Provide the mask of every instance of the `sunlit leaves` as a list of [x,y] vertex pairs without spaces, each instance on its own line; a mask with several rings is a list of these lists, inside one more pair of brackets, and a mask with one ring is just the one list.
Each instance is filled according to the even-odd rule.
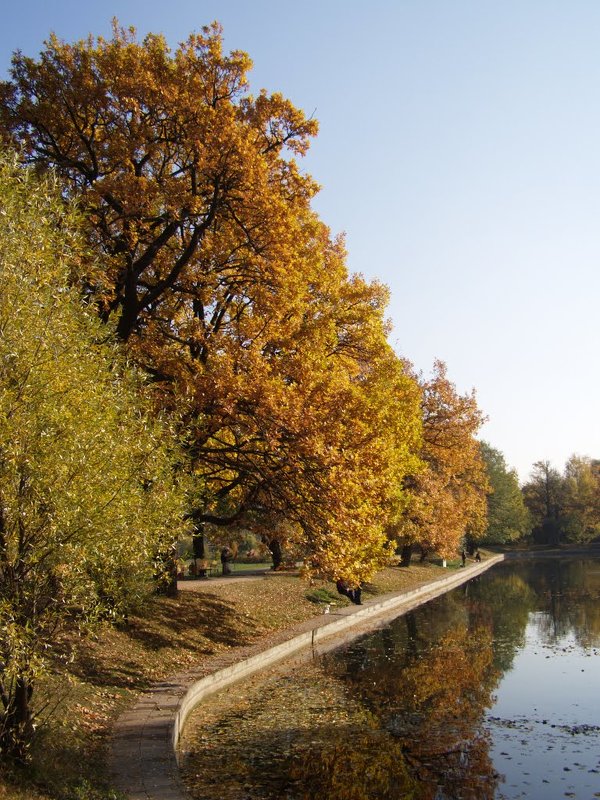
[[64,209],[58,192],[38,183],[31,173],[3,157],[0,163],[0,477],[0,657],[3,712],[1,748],[11,746],[9,731],[16,718],[16,739],[26,732],[27,702],[21,720],[13,705],[21,685],[27,698],[33,678],[43,664],[46,649],[53,646],[62,626],[77,626],[99,614],[122,614],[146,589],[157,568],[155,558],[164,541],[176,531],[183,514],[181,495],[172,482],[173,454],[168,430],[156,420],[150,422],[137,378],[128,371],[116,347],[106,342],[110,333],[83,307],[77,289],[69,288],[69,275],[83,251],[74,216]]
[[473,394],[460,395],[447,377],[445,364],[437,361],[431,379],[422,383],[423,446],[421,452],[424,468],[411,477],[408,483],[411,498],[399,531],[403,541],[420,544],[425,551],[434,551],[445,557],[452,557],[465,533],[477,538],[483,533],[486,521],[486,496],[489,490],[488,478],[475,435],[484,420]]
[[305,152],[318,126],[280,94],[248,94],[249,58],[243,52],[223,53],[221,29],[215,23],[171,52],[162,37],[150,35],[140,42],[133,32],[115,27],[112,38],[67,44],[51,37],[38,62],[15,55],[11,81],[4,84],[4,134],[21,145],[26,159],[58,170],[68,195],[77,197],[86,215],[90,240],[102,255],[103,273],[86,279],[101,294],[103,319],[113,319],[132,356],[152,377],[163,407],[177,412],[199,486],[192,514],[197,525],[235,523],[295,540],[314,569],[357,579],[367,577],[386,555],[385,524],[397,517],[404,503],[403,478],[414,469],[420,429],[416,383],[385,341],[386,288],[347,273],[343,241],[334,239],[309,205],[318,187],[293,160]]

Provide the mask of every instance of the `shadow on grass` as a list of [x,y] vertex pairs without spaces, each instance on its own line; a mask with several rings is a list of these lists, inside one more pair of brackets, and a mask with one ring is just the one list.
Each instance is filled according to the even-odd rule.
[[161,673],[175,671],[183,665],[188,665],[194,656],[201,658],[226,648],[245,646],[253,641],[253,623],[236,613],[234,606],[213,595],[203,592],[202,594],[182,593],[176,598],[153,598],[143,612],[143,616],[132,615],[126,624],[117,629],[106,631],[99,642],[83,642],[79,648],[77,658],[70,671],[74,674],[97,686],[143,689],[160,678]]

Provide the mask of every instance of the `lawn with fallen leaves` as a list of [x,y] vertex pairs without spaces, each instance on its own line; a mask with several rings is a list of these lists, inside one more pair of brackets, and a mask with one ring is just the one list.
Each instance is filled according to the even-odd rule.
[[[173,599],[156,597],[149,600],[143,613],[130,617],[126,624],[117,628],[106,625],[99,627],[92,637],[68,643],[72,651],[72,663],[57,662],[55,674],[37,688],[37,701],[41,709],[37,740],[32,750],[31,762],[26,769],[0,767],[0,800],[121,800],[110,788],[106,772],[108,739],[115,719],[129,706],[134,704],[139,693],[154,683],[187,668],[207,665],[226,654],[230,661],[243,656],[244,648],[263,641],[268,647],[269,637],[323,612],[323,603],[309,601],[308,596],[329,596],[342,606],[349,602],[337,594],[334,584],[321,580],[307,581],[299,575],[272,573],[252,580],[233,577],[226,581],[199,580],[189,584]],[[409,590],[447,574],[438,564],[426,562],[406,568],[393,567],[383,570],[364,589],[363,600],[367,601],[376,594]]]

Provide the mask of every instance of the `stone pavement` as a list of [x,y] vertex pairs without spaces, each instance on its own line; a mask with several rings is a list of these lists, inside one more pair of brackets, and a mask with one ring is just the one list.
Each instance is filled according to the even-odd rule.
[[[205,697],[270,665],[301,654],[311,658],[379,626],[429,600],[444,593],[483,572],[505,557],[500,555],[453,572],[448,576],[408,592],[385,595],[368,601],[364,605],[341,608],[332,613],[313,618],[279,634],[274,644],[266,649],[261,644],[237,649],[230,655],[238,659],[232,663],[224,663],[207,672],[206,666],[181,673],[143,693],[136,704],[119,718],[114,729],[109,766],[114,787],[131,800],[186,800],[186,792],[180,779],[177,761],[177,744],[188,715]],[[232,580],[232,577],[184,583],[204,584]]]

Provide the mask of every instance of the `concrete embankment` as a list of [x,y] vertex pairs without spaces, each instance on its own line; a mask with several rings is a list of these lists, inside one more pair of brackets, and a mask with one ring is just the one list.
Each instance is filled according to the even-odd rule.
[[189,714],[205,697],[287,658],[318,655],[387,622],[467,581],[504,559],[500,555],[455,571],[443,578],[408,592],[381,596],[360,606],[344,607],[333,613],[314,618],[282,634],[284,640],[266,650],[257,645],[247,657],[201,677],[198,671],[191,670],[156,685],[142,695],[136,705],[120,717],[115,727],[110,758],[110,766],[114,786],[130,800],[185,800],[186,794],[180,780],[176,755],[179,738]]

